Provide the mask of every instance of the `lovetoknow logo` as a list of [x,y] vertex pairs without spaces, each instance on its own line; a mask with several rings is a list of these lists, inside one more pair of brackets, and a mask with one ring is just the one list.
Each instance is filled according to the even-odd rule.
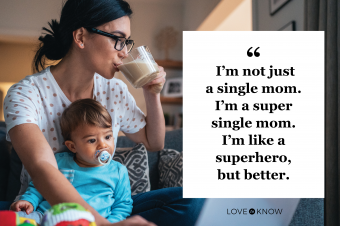
[[231,209],[227,209],[227,211],[226,211],[228,215],[249,215],[247,214],[254,215],[254,214],[261,215],[281,215],[283,211],[283,209],[278,209],[270,208],[266,209],[256,208],[258,209],[250,208],[251,209],[245,208],[240,208],[242,209],[237,208],[233,208]]

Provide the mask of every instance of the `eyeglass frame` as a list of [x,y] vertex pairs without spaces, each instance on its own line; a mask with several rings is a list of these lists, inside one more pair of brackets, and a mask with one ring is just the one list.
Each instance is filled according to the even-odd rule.
[[[117,36],[103,31],[95,28],[85,28],[89,31],[98,34],[108,37],[113,38],[111,39],[115,40],[115,44],[114,48],[118,51],[125,49],[123,48],[129,44],[131,44],[131,48],[127,51],[129,52],[131,51],[134,45],[134,41],[130,39],[126,39],[127,38]],[[123,45],[121,49],[117,49],[117,44],[119,40],[120,39],[125,39],[125,42],[124,40]]]

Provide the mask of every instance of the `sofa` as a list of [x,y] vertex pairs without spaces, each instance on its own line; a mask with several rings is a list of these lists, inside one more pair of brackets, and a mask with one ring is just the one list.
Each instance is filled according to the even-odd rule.
[[[13,200],[18,193],[20,188],[20,184],[21,162],[14,150],[13,152],[11,143],[7,142],[5,138],[6,131],[4,122],[0,122],[0,197],[0,201],[7,201],[7,204]],[[324,225],[324,199],[301,199],[290,224],[290,226],[319,226]],[[149,176],[151,186],[151,190],[159,189],[159,176],[158,165],[160,158],[159,152],[148,152]],[[166,132],[165,143],[164,149],[173,149],[182,152],[182,138],[183,132],[181,129]],[[126,137],[119,137],[117,143],[117,147],[132,147],[136,144]],[[0,209],[7,208],[5,207],[0,205]]]

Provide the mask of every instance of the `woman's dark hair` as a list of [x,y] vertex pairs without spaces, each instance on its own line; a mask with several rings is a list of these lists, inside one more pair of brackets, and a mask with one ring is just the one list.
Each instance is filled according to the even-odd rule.
[[73,41],[73,31],[82,27],[87,28],[96,27],[124,16],[130,16],[132,13],[130,6],[125,0],[67,0],[63,7],[59,23],[55,20],[49,23],[50,29],[43,27],[43,30],[48,33],[39,37],[40,43],[33,62],[33,71],[37,72],[45,68],[45,63],[46,59],[52,60],[59,60],[65,57],[71,46]]

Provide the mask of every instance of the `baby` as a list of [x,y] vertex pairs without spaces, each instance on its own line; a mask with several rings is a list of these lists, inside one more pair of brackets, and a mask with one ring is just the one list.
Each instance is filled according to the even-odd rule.
[[[60,124],[65,144],[72,153],[66,152],[55,154],[59,169],[77,190],[84,200],[109,221],[112,223],[123,220],[130,215],[132,208],[132,204],[130,184],[128,174],[126,167],[115,161],[111,161],[114,151],[114,139],[112,129],[112,120],[110,115],[104,107],[97,101],[90,99],[84,99],[73,102],[63,113]],[[11,210],[18,211],[20,216],[34,219],[40,224],[44,212],[51,207],[48,203],[35,188],[31,181],[26,191],[19,200],[11,205]]]

